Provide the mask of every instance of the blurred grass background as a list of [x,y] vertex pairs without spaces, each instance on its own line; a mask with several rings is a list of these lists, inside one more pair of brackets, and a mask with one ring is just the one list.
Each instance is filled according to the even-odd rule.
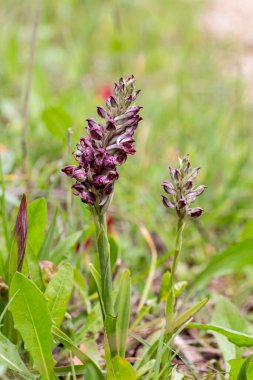
[[[125,165],[120,168],[120,179],[117,183],[113,209],[127,217],[133,217],[144,224],[152,233],[156,241],[170,249],[174,244],[175,217],[163,207],[161,201],[161,182],[168,178],[167,166],[176,164],[178,156],[189,152],[193,166],[201,166],[199,181],[209,187],[197,203],[206,210],[199,223],[189,223],[186,232],[184,255],[188,262],[198,264],[204,263],[208,255],[227,244],[238,240],[246,224],[252,217],[252,198],[253,182],[252,159],[252,105],[245,99],[244,88],[239,78],[232,78],[221,72],[219,65],[219,57],[223,49],[229,49],[229,45],[218,43],[204,32],[199,21],[205,2],[198,0],[131,0],[70,0],[54,1],[44,0],[39,27],[29,105],[29,124],[28,143],[29,167],[32,184],[32,198],[42,195],[46,196],[52,209],[62,204],[65,195],[58,195],[60,190],[70,188],[70,182],[63,179],[59,168],[72,161],[71,154],[79,137],[84,133],[85,119],[96,115],[96,105],[103,103],[102,93],[121,76],[134,74],[137,80],[137,87],[142,89],[138,104],[143,106],[142,114],[144,121],[140,124],[136,138],[137,156],[130,157]],[[22,158],[20,144],[22,124],[22,109],[29,59],[32,30],[36,5],[35,1],[0,0],[0,17],[1,27],[0,44],[0,103],[1,149],[9,207],[17,203],[17,198],[25,189],[21,174]],[[150,260],[146,247],[135,225],[127,223],[119,231],[123,257],[135,270]],[[71,215],[64,214],[64,219],[69,229],[75,229],[82,219],[81,203],[75,197]],[[72,130],[69,152],[67,140],[68,128]],[[60,223],[59,230],[64,229]]]

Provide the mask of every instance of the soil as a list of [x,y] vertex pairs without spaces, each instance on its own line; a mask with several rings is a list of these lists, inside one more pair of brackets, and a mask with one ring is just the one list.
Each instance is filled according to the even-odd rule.
[[229,61],[228,58],[225,65],[223,61],[223,70],[234,76],[234,75],[238,76],[246,85],[246,100],[253,100],[253,32],[252,28],[253,14],[253,0],[210,0],[206,2],[201,21],[203,28],[209,32],[213,37],[226,43],[226,53],[227,55],[229,50]]

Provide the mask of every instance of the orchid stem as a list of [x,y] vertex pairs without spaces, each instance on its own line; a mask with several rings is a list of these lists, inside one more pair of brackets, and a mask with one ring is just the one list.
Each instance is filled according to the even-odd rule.
[[117,348],[116,329],[116,317],[113,303],[112,278],[110,259],[110,247],[108,239],[107,231],[106,214],[97,213],[94,208],[93,213],[96,230],[97,247],[99,256],[102,293],[103,302],[105,310],[105,316],[103,321],[104,325],[105,332],[107,337],[111,355],[112,357],[116,356],[118,352]]

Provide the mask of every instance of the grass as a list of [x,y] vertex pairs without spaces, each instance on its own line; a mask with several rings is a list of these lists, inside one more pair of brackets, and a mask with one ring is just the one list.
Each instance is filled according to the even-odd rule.
[[[59,2],[44,0],[39,28],[29,106],[28,152],[31,183],[30,200],[45,195],[49,205],[50,220],[57,206],[60,216],[57,225],[57,232],[67,235],[82,227],[83,221],[88,227],[88,212],[83,212],[77,199],[70,200],[69,185],[60,172],[60,168],[70,161],[70,154],[83,130],[86,118],[93,115],[95,106],[103,102],[100,91],[123,75],[134,74],[137,79],[137,87],[143,89],[139,101],[143,106],[142,115],[144,120],[139,127],[136,140],[136,157],[130,158],[120,170],[120,179],[117,183],[112,212],[115,223],[116,237],[119,242],[123,260],[137,277],[150,265],[150,254],[137,223],[143,223],[160,247],[158,259],[173,248],[175,232],[175,219],[163,208],[161,200],[161,182],[168,178],[167,165],[176,163],[178,155],[190,153],[192,165],[201,165],[199,181],[207,185],[208,189],[199,201],[205,211],[200,222],[187,225],[185,241],[179,271],[179,277],[191,281],[212,255],[244,237],[251,238],[253,213],[251,206],[253,179],[251,147],[253,135],[252,124],[252,107],[245,97],[245,90],[239,78],[231,78],[221,70],[219,58],[229,46],[215,41],[203,31],[199,22],[204,2],[197,0],[188,1],[146,0],[123,0],[91,1],[66,0]],[[6,199],[8,209],[14,224],[18,199],[24,190],[25,182],[22,176],[21,130],[23,121],[21,112],[28,67],[31,33],[35,10],[35,2],[10,1],[2,1],[0,20],[4,27],[0,37],[0,53],[2,60],[0,71],[0,110],[1,140],[0,147],[7,194]],[[236,301],[241,286],[249,276],[245,273],[238,279],[238,287],[233,288],[232,296]],[[137,286],[138,291],[143,288],[145,281],[144,277]],[[0,251],[4,251],[4,240],[0,239]],[[62,210],[68,198],[68,213]],[[68,127],[72,130],[68,147]],[[159,269],[162,273],[167,266],[166,262]]]

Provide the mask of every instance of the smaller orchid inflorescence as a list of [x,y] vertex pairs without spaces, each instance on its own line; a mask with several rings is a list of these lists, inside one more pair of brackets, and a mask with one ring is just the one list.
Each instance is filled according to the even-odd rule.
[[101,211],[106,210],[113,192],[114,184],[118,177],[117,167],[126,161],[127,155],[135,153],[133,136],[138,124],[142,119],[138,113],[142,107],[132,105],[141,90],[135,91],[134,84],[136,79],[132,76],[126,79],[122,78],[115,85],[114,94],[106,100],[106,108],[101,106],[97,107],[97,112],[100,117],[105,120],[105,125],[98,123],[92,118],[87,119],[88,126],[86,128],[88,133],[88,137],[82,137],[77,145],[77,149],[73,153],[75,158],[79,166],[66,166],[61,170],[67,175],[77,181],[72,187],[74,195],[80,196],[82,202],[95,207]]
[[169,167],[171,182],[166,181],[162,183],[162,188],[163,186],[165,192],[172,197],[171,201],[167,196],[162,196],[164,205],[169,208],[174,208],[176,211],[179,218],[182,219],[187,215],[191,217],[195,218],[199,217],[202,213],[203,209],[199,207],[191,208],[190,204],[194,202],[198,196],[202,194],[207,186],[201,185],[196,188],[193,187],[193,181],[197,176],[200,168],[196,168],[192,169],[189,159],[189,155],[187,154],[181,160],[179,157],[179,162],[180,164],[178,169],[173,168]]

